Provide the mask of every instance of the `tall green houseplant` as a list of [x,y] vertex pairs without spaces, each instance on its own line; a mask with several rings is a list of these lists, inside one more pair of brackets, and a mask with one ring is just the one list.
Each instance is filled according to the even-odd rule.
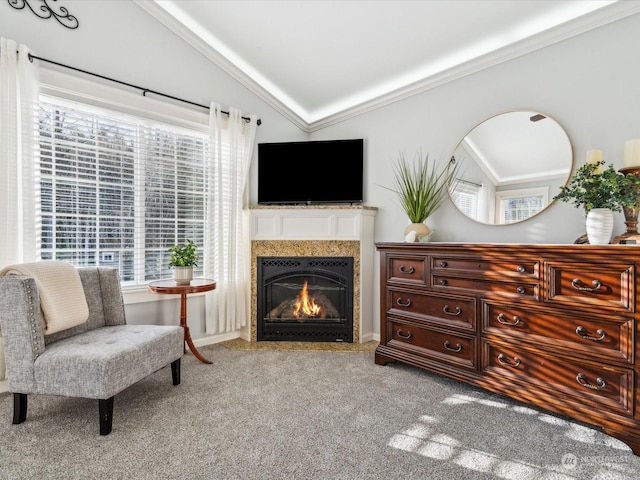
[[447,195],[449,184],[454,180],[458,166],[444,165],[441,169],[437,169],[435,164],[431,162],[428,155],[424,156],[417,154],[415,160],[410,163],[401,151],[394,167],[394,188],[386,188],[396,193],[401,206],[409,220],[410,224],[405,230],[405,236],[412,230],[416,232],[417,236],[430,236],[431,230],[424,222],[440,207]]

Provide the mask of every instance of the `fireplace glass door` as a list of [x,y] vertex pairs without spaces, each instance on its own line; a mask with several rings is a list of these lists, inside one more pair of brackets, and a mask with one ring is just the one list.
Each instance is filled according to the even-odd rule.
[[258,257],[258,308],[257,341],[296,341],[353,342],[353,259],[349,257]]

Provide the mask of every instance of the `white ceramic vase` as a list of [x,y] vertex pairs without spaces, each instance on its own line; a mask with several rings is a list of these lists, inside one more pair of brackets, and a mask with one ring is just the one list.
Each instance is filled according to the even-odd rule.
[[189,285],[193,277],[193,266],[189,266],[185,267],[173,267],[174,275],[174,281],[179,285]]
[[596,245],[606,245],[611,241],[614,224],[613,214],[611,210],[607,208],[594,208],[589,211],[586,218],[586,230],[589,244]]

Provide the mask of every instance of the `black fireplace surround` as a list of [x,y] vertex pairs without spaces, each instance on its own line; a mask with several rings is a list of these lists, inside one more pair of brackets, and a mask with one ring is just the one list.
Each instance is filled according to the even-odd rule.
[[297,341],[320,342],[353,342],[353,257],[257,257],[257,341]]

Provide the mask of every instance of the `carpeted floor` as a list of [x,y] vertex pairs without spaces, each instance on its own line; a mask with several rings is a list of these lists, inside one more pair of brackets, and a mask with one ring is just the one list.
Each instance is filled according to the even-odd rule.
[[27,421],[20,425],[11,425],[12,395],[0,394],[0,479],[384,479],[492,479],[543,480],[640,479],[640,461],[626,445],[594,429],[402,364],[375,366],[371,352],[283,351],[245,351],[215,345],[201,348],[202,353],[213,361],[212,365],[201,364],[190,353],[183,358],[181,386],[172,387],[170,369],[165,368],[115,396],[113,432],[102,438],[98,433],[97,401],[47,396],[30,396]]

